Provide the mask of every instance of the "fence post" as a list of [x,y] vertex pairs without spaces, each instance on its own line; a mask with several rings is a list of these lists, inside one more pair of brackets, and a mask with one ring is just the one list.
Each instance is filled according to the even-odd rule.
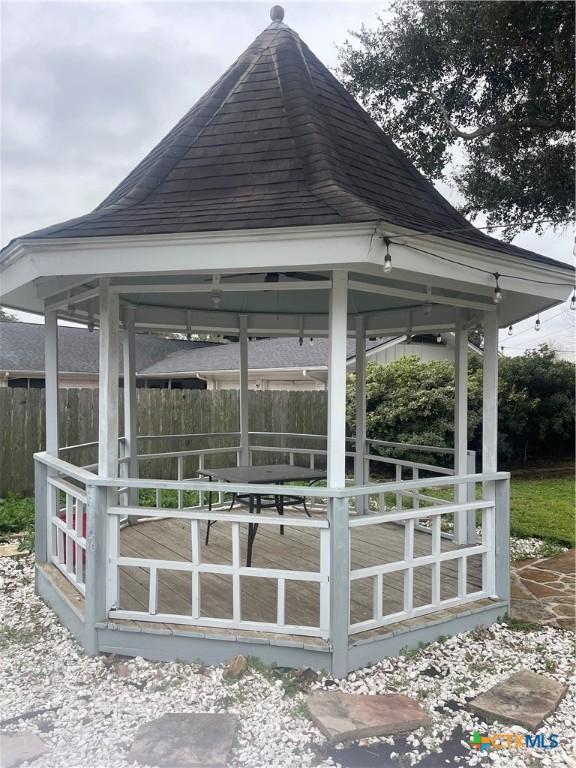
[[87,499],[86,513],[87,517],[85,593],[85,608],[84,619],[85,623],[84,648],[89,655],[96,655],[98,651],[98,643],[96,623],[103,621],[107,618],[106,602],[106,588],[108,563],[106,550],[107,528],[106,524],[109,490],[106,486],[86,485]]
[[495,502],[495,523],[494,527],[495,533],[495,593],[502,600],[510,603],[510,566],[509,533],[510,529],[509,516],[509,494],[510,484],[509,477],[495,482],[494,498]]
[[329,508],[330,536],[330,638],[332,650],[332,676],[337,677],[344,677],[348,672],[349,612],[350,586],[350,542],[348,498],[331,498]]
[[34,462],[35,492],[35,559],[37,563],[42,563],[47,561],[48,553],[48,512],[47,493],[48,489],[47,480],[47,467],[35,458]]

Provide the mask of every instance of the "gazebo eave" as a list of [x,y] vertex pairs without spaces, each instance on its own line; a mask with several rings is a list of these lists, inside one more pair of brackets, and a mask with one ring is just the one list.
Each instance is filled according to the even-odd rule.
[[543,261],[520,258],[483,248],[470,246],[433,235],[424,236],[382,223],[369,222],[352,225],[332,225],[182,234],[63,239],[25,239],[13,241],[2,253],[0,294],[4,305],[31,312],[44,312],[45,304],[79,291],[79,287],[104,276],[127,285],[142,278],[174,276],[177,282],[185,275],[252,273],[276,271],[326,271],[341,269],[381,279],[385,249],[383,236],[402,238],[391,243],[394,271],[386,277],[386,284],[393,286],[398,281],[434,287],[449,287],[489,299],[494,289],[494,273],[501,273],[500,285],[503,291],[521,296],[518,309],[503,318],[503,323],[517,322],[521,318],[518,312],[526,312],[525,298],[531,296],[530,315],[566,299],[572,274],[570,266],[542,257]]

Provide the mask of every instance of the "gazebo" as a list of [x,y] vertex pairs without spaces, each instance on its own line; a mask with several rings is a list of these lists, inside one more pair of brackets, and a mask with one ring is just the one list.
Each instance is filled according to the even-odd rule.
[[[15,239],[0,253],[2,304],[46,316],[46,448],[36,455],[36,589],[89,653],[109,652],[153,658],[221,661],[241,652],[286,666],[310,665],[341,675],[402,648],[492,622],[509,607],[509,474],[497,470],[498,330],[565,300],[573,275],[564,264],[489,237],[469,224],[423,177],[284,21],[282,8],[272,8],[272,22],[207,93],[92,213]],[[230,435],[137,435],[134,339],[137,330],[236,335],[241,345],[239,426]],[[445,332],[456,332],[455,441],[452,449],[366,439],[365,337]],[[329,338],[328,435],[254,433],[248,422],[249,337]],[[99,435],[93,444],[61,447],[58,436],[58,319],[78,321],[100,329]],[[484,332],[482,456],[477,459],[467,445],[468,330],[480,326]],[[346,434],[346,340],[356,338],[356,434]],[[282,484],[278,472],[246,474],[260,465],[298,468],[298,484]],[[225,480],[210,468],[237,469]],[[155,462],[172,463],[170,473],[155,471]]]

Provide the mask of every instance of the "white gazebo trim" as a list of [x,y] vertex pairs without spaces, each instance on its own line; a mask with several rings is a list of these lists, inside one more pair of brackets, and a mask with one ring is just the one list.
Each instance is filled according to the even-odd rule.
[[329,487],[338,488],[345,486],[346,435],[346,386],[347,364],[347,308],[348,302],[347,273],[341,269],[333,272],[333,283],[330,295],[329,320],[328,402],[327,436],[330,448],[327,466],[327,482]]
[[[366,350],[366,318],[359,314],[356,318],[355,357],[355,419],[356,423],[355,436],[355,449],[356,453],[355,460],[355,483],[360,486],[365,484],[366,476],[364,455],[366,451]],[[361,515],[365,510],[365,498],[359,497],[356,501],[356,512]]]
[[[469,349],[468,334],[462,312],[456,325],[454,354],[455,368],[455,392],[454,435],[455,457],[454,467],[457,475],[464,475],[469,473],[468,458],[468,355]],[[475,541],[476,531],[475,513],[459,513],[454,522],[455,528],[455,540],[462,544]],[[469,488],[465,485],[460,485],[455,490],[456,500],[464,504],[469,494]]]
[[57,458],[59,447],[59,419],[58,386],[58,314],[56,310],[48,310],[45,314],[45,401],[46,423],[46,452]]
[[240,387],[239,391],[240,403],[239,413],[240,417],[240,464],[247,467],[250,463],[249,444],[249,418],[248,414],[249,380],[248,339],[248,323],[249,317],[245,314],[241,314],[238,321],[239,327],[240,363]]
[[[121,476],[134,478],[139,476],[139,470],[137,454],[137,405],[135,347],[135,323],[136,307],[132,305],[124,305],[122,309],[124,330],[122,339],[123,353],[123,394],[124,416],[124,437],[121,447],[123,461],[120,467]],[[133,505],[137,503],[137,490],[129,489],[127,493],[127,505]]]
[[119,431],[118,416],[119,394],[119,302],[118,295],[110,291],[109,281],[103,278],[100,282],[100,332],[99,336],[100,350],[99,405],[99,448],[98,459],[99,475],[106,477],[118,477],[118,443]]

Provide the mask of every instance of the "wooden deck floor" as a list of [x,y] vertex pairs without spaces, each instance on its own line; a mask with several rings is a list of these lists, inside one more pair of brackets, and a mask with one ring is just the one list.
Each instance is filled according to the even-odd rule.
[[[284,535],[280,535],[278,526],[264,525],[259,528],[253,551],[253,567],[283,568],[314,571],[319,569],[319,529],[286,527]],[[168,560],[191,561],[190,521],[172,519],[150,521],[126,527],[121,531],[121,555]],[[352,569],[404,559],[404,527],[388,523],[353,529],[351,540]],[[242,618],[249,621],[275,622],[276,618],[276,580],[243,575],[241,579]],[[158,573],[158,612],[189,616],[191,612],[191,581],[189,572],[161,569]],[[317,625],[319,620],[319,588],[317,584],[286,581],[286,624]],[[201,609],[203,615],[218,618],[232,618],[232,577],[227,575],[201,574]],[[149,574],[146,569],[131,567],[120,570],[120,608],[126,610],[147,610]],[[231,526],[219,522],[211,528],[209,545],[203,541],[207,523],[202,523],[201,561],[208,563],[231,564]],[[372,579],[362,579],[351,583],[351,619],[353,623],[372,618],[373,586]],[[385,614],[401,610],[403,605],[403,580],[401,572],[384,576],[383,610]],[[418,607],[431,602],[431,566],[421,566],[414,570],[414,606]],[[448,599],[457,595],[457,561],[449,561],[441,565],[441,599]],[[475,556],[468,559],[467,591],[471,593],[481,589],[481,556]],[[414,551],[415,557],[431,554],[432,536],[416,531]],[[242,525],[241,538],[241,562],[245,562],[248,526]],[[459,548],[448,540],[442,540],[442,551]]]

